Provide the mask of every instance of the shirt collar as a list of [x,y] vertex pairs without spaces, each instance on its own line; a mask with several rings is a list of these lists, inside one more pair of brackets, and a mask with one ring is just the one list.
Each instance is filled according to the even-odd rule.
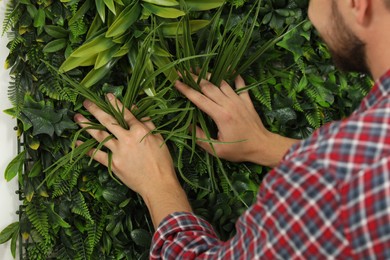
[[388,95],[389,95],[390,89],[390,71],[389,69],[386,73],[377,80],[371,90],[368,94],[362,101],[361,105],[360,106],[357,110],[356,112],[362,112],[369,109],[370,108],[375,104],[379,101],[378,100]]

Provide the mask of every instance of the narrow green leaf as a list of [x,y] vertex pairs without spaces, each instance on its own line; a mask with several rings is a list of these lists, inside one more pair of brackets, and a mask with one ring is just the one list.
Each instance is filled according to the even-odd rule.
[[140,6],[137,1],[136,3],[132,5],[128,5],[117,17],[110,27],[108,29],[106,33],[106,37],[115,37],[119,36],[125,32],[132,24],[136,22],[139,17],[141,13],[141,6]]
[[203,11],[221,7],[226,1],[224,0],[185,0],[184,2],[190,11]]
[[25,160],[25,157],[26,151],[24,150],[15,157],[8,165],[5,171],[5,179],[8,181],[12,180],[19,172],[21,174],[23,168],[23,164]]
[[104,0],[95,0],[95,2],[96,8],[102,22],[105,22],[106,14],[105,10],[105,5]]
[[19,232],[19,222],[15,222],[10,224],[0,232],[0,244],[2,244],[6,242],[12,238],[12,237],[15,233],[18,234]]
[[62,49],[64,49],[67,45],[67,40],[63,38],[59,39],[57,39],[50,42],[43,48],[43,52],[50,53],[56,52]]
[[177,18],[185,15],[185,12],[175,8],[163,7],[147,3],[142,4],[142,6],[151,13],[157,16],[164,18]]
[[113,14],[116,15],[115,5],[113,0],[104,0],[105,5],[106,5]]
[[175,6],[180,5],[178,4],[180,3],[175,0],[142,0],[142,1],[147,3],[154,4],[162,6]]

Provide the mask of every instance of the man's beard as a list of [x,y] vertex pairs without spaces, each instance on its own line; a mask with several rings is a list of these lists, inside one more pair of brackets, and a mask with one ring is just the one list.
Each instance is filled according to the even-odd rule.
[[333,24],[332,29],[334,30],[329,37],[334,37],[330,41],[334,44],[328,44],[329,49],[331,53],[334,63],[340,70],[347,71],[351,71],[365,73],[369,73],[368,65],[366,59],[366,52],[365,43],[360,40],[351,30],[346,24],[337,7],[335,1],[332,1],[332,11],[334,15]]

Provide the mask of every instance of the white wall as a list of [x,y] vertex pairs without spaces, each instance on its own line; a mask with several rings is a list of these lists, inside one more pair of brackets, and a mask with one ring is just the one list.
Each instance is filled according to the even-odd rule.
[[[11,107],[10,103],[8,100],[7,94],[9,78],[8,72],[4,68],[4,63],[8,53],[6,46],[8,41],[6,35],[0,38],[0,230],[2,230],[9,224],[18,220],[18,215],[15,213],[18,209],[19,202],[18,195],[14,193],[18,187],[16,180],[16,178],[9,183],[4,180],[4,172],[7,165],[17,154],[17,141],[15,133],[13,129],[16,123],[15,119],[3,113],[3,110]],[[6,260],[13,259],[10,250],[10,242],[0,245],[0,260]],[[4,18],[4,14],[8,0],[0,0],[0,26]]]

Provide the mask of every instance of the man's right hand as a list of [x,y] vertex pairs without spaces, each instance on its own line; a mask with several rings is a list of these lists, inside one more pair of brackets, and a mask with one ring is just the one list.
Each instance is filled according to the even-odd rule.
[[[198,139],[198,145],[211,154],[230,161],[236,162],[247,161],[256,163],[261,165],[273,167],[277,165],[287,151],[297,140],[284,137],[273,133],[267,130],[262,123],[260,118],[253,105],[248,92],[244,91],[238,94],[233,90],[227,82],[223,81],[219,88],[207,80],[202,79],[199,84],[202,94],[179,81],[177,81],[174,86],[200,109],[211,117],[215,122],[218,128],[218,133],[217,140],[213,140],[212,144],[207,141],[207,136],[200,127],[196,126],[196,135]],[[239,89],[245,87],[245,83],[241,76],[238,76],[235,81],[236,88]],[[198,77],[193,75],[196,82]]]

